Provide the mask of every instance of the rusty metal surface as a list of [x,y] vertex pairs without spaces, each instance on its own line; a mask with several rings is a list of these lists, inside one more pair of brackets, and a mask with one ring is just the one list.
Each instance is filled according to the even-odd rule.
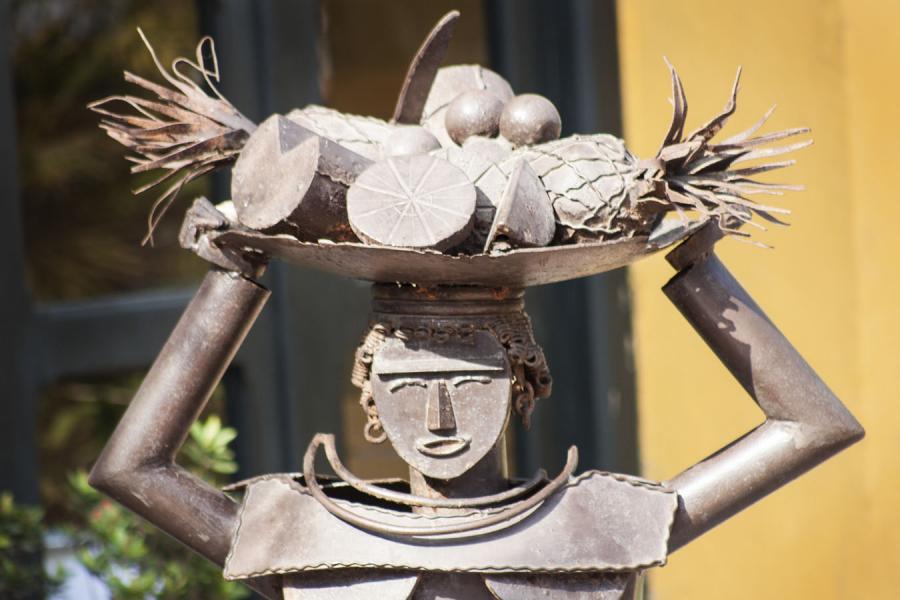
[[[665,563],[669,527],[678,501],[674,492],[643,480],[591,471],[575,478],[533,512],[500,529],[423,539],[373,536],[329,514],[307,489],[289,478],[262,480],[248,487],[233,547],[225,566],[226,578],[239,579],[266,574],[347,567],[482,572],[559,572],[640,569]],[[474,511],[467,515],[436,516],[415,514],[337,500],[356,512],[400,524],[453,523],[480,518],[485,511]]]
[[[482,461],[488,460],[495,465],[486,470],[490,471],[469,486],[460,486],[456,477],[449,493],[445,493],[439,482],[425,480],[421,473],[414,473],[409,483],[410,493],[382,486],[376,482],[363,480],[352,473],[345,467],[337,454],[332,436],[328,436],[323,444],[329,465],[334,472],[338,480],[374,500],[383,500],[392,504],[410,506],[414,512],[418,509],[459,509],[483,507],[501,504],[532,494],[548,483],[546,472],[542,468],[529,480],[514,484],[506,479],[505,466],[506,466],[505,445],[501,440],[496,444],[493,450],[497,451],[497,457],[486,456]],[[495,493],[483,494],[491,489],[497,480],[501,480],[504,485],[502,490]],[[478,470],[478,464],[465,474],[467,475]],[[471,496],[472,492],[483,495]]]
[[211,561],[223,565],[231,543],[231,535],[237,523],[238,506],[231,498],[180,468],[174,461],[192,423],[196,419],[256,318],[269,295],[268,290],[240,275],[211,269],[182,316],[89,475],[91,485],[108,495]]
[[[577,450],[574,446],[569,448],[566,464],[560,474],[532,495],[519,500],[488,508],[470,509],[455,509],[448,507],[428,507],[426,502],[437,494],[450,495],[432,485],[423,486],[422,478],[411,477],[410,487],[415,494],[424,496],[420,507],[413,506],[412,511],[417,515],[452,516],[464,516],[468,518],[454,520],[428,519],[419,521],[406,519],[404,513],[385,512],[360,510],[353,506],[346,506],[330,498],[324,490],[314,469],[314,461],[319,445],[327,444],[333,446],[333,440],[327,434],[318,434],[313,439],[304,457],[304,478],[308,491],[319,504],[333,516],[367,533],[401,538],[434,539],[451,535],[458,537],[465,535],[477,536],[501,529],[532,513],[534,509],[552,497],[569,482],[577,464]],[[479,481],[488,489],[494,486],[498,489],[509,484],[500,479],[501,472],[493,471]],[[464,477],[442,480],[445,489],[451,492],[471,492],[471,488],[460,486],[466,482]],[[414,468],[410,467],[411,474],[419,474]],[[431,494],[422,494],[422,487]]]
[[283,600],[408,600],[419,578],[418,574],[412,572],[365,570],[336,569],[332,570],[291,574],[284,577]]
[[809,146],[813,141],[806,140],[776,147],[771,144],[809,132],[808,128],[795,128],[754,136],[774,111],[774,105],[750,128],[720,141],[714,139],[735,112],[741,72],[738,68],[728,101],[721,112],[692,132],[684,134],[688,107],[683,85],[674,67],[666,60],[672,78],[673,98],[673,116],[669,129],[655,158],[659,168],[650,166],[644,176],[648,198],[659,198],[682,210],[695,210],[701,214],[714,214],[719,217],[724,232],[747,236],[737,229],[744,224],[766,229],[753,220],[754,214],[771,223],[784,224],[777,216],[791,212],[781,207],[766,206],[747,197],[759,194],[778,194],[786,190],[801,190],[802,186],[763,182],[753,179],[755,175],[791,166],[795,161],[791,160],[768,162],[743,167],[744,162],[784,155]]
[[[119,95],[92,103],[91,108],[105,117],[100,126],[136,155],[134,172],[162,170],[163,175],[140,190],[174,179],[150,212],[150,233],[186,182],[237,160],[233,194],[241,223],[259,231],[290,233],[303,240],[356,241],[347,221],[346,190],[369,162],[400,157],[410,160],[439,155],[466,174],[446,172],[420,178],[434,184],[423,190],[407,180],[400,203],[418,205],[415,211],[391,201],[397,190],[368,182],[357,195],[379,204],[357,213],[378,224],[394,212],[377,212],[376,208],[396,208],[398,236],[390,223],[376,236],[359,222],[352,228],[366,244],[432,248],[453,253],[482,251],[495,208],[505,190],[520,187],[507,181],[523,160],[532,168],[544,193],[532,196],[544,204],[537,226],[546,233],[545,213],[552,213],[549,236],[511,236],[498,248],[644,237],[671,231],[665,217],[673,212],[685,227],[698,218],[719,217],[724,231],[746,236],[739,228],[746,224],[765,229],[753,217],[783,225],[778,216],[789,211],[750,200],[756,194],[778,194],[799,186],[757,181],[756,175],[792,165],[792,159],[745,166],[746,161],[776,157],[808,146],[810,141],[772,145],[809,131],[802,127],[756,136],[772,111],[747,130],[723,140],[714,139],[736,111],[738,78],[723,111],[686,136],[687,101],[682,82],[671,64],[674,116],[655,157],[640,161],[619,138],[599,132],[559,139],[562,123],[557,109],[547,98],[531,93],[516,95],[499,75],[476,65],[458,65],[439,69],[460,13],[452,11],[437,23],[411,62],[391,123],[313,106],[270,117],[258,130],[214,88],[219,73],[211,38],[201,40],[195,61],[176,59],[169,74],[149,50],[169,88],[126,73],[126,78],[159,97],[155,100]],[[479,198],[473,239],[467,239],[471,210],[460,211],[452,195],[437,195],[460,176]],[[443,212],[439,217],[463,219],[425,245],[417,234],[441,226],[441,218],[420,222],[431,211]],[[213,95],[179,70],[187,66],[203,79]],[[122,102],[136,113],[111,111],[110,103]],[[491,151],[483,144],[468,145],[469,139],[495,141]],[[461,163],[486,165],[484,169],[469,170]],[[531,229],[521,222],[512,231]],[[383,172],[374,182],[387,181]]]
[[497,96],[486,90],[469,90],[458,95],[449,105],[444,120],[444,124],[448,134],[455,143],[462,146],[467,139],[476,136],[491,138],[497,137],[499,130],[500,117],[505,105]]
[[418,286],[374,285],[373,289],[373,311],[369,330],[358,350],[351,381],[362,390],[360,402],[368,413],[367,440],[374,433],[370,428],[381,429],[370,383],[371,364],[386,339],[395,338],[407,343],[432,337],[436,340],[445,340],[453,337],[470,338],[474,332],[483,330],[494,335],[503,346],[513,375],[511,388],[513,408],[527,426],[536,401],[548,397],[552,389],[552,379],[542,348],[535,342],[530,320],[523,310],[522,289],[463,286]]
[[560,137],[562,124],[559,112],[550,100],[541,95],[530,93],[517,96],[508,102],[503,110],[499,125],[500,134],[515,146],[537,145],[555,140]]
[[[148,233],[145,241],[152,239],[153,230],[183,187],[191,181],[235,160],[249,134],[257,127],[220,94],[215,85],[220,77],[213,39],[206,36],[197,44],[196,62],[180,57],[171,64],[171,73],[164,68],[143,32],[137,29],[159,72],[171,87],[160,85],[126,71],[124,80],[156,95],[154,100],[128,95],[111,96],[91,103],[89,108],[102,116],[101,126],[109,136],[134,153],[132,173],[162,170],[163,174],[137,189],[136,194],[169,182],[148,216]],[[126,111],[118,112],[111,107],[117,104],[124,105]],[[182,71],[186,66],[193,72],[189,76]],[[192,76],[203,81],[207,88],[202,87]]]
[[371,388],[381,422],[392,446],[404,461],[425,476],[446,479],[457,477],[480,461],[497,442],[505,430],[510,410],[511,373],[504,348],[494,336],[485,331],[476,331],[469,339],[453,338],[442,342],[432,338],[407,342],[394,338],[386,341],[373,360],[371,379]]
[[[641,160],[628,150],[623,140],[608,134],[578,134],[557,141],[550,135],[539,137],[540,125],[553,120],[547,115],[555,110],[546,100],[527,94],[509,100],[503,116],[517,113],[517,104],[524,99],[521,122],[508,134],[519,148],[489,169],[469,174],[478,188],[495,207],[516,162],[526,160],[540,178],[552,203],[558,228],[556,243],[583,240],[605,240],[650,235],[667,213],[672,213],[685,224],[696,218],[720,217],[729,233],[747,236],[737,228],[745,224],[765,229],[753,220],[754,214],[771,223],[782,223],[776,215],[789,213],[786,209],[764,205],[748,198],[760,194],[779,194],[783,191],[801,189],[797,186],[756,181],[754,175],[794,165],[793,160],[777,161],[746,167],[741,164],[754,159],[767,159],[801,149],[811,144],[809,140],[778,146],[772,144],[809,131],[803,127],[754,136],[773,111],[767,112],[760,121],[744,132],[720,141],[714,139],[724,124],[734,114],[737,87],[724,111],[685,138],[686,101],[680,79],[672,68],[673,91],[676,101],[672,125],[657,156],[648,160]],[[473,154],[475,149],[464,148],[466,154]]]
[[483,577],[476,574],[462,573],[429,573],[423,575],[412,596],[412,600],[496,600],[495,596],[487,589]]
[[411,155],[426,154],[441,149],[440,143],[435,136],[419,125],[408,125],[401,127],[396,127],[389,136],[385,138],[381,145],[382,154],[386,157],[407,156]]
[[490,574],[484,576],[487,586],[498,599],[537,600],[549,598],[556,600],[636,600],[638,575],[634,573],[624,574],[570,574],[562,575],[534,574],[512,576]]
[[291,110],[285,117],[322,137],[332,140],[340,140],[340,144],[350,150],[373,161],[383,158],[383,151],[392,134],[408,126],[398,127],[379,118],[342,113],[330,108],[318,105],[308,105],[302,108]]
[[[673,551],[862,437],[862,428],[711,251],[716,240],[759,217],[776,224],[784,210],[752,202],[746,196],[795,188],[753,180],[754,175],[793,164],[782,160],[742,168],[741,162],[778,156],[805,147],[809,142],[772,145],[807,131],[801,128],[756,135],[772,111],[743,133],[713,141],[736,109],[737,79],[723,111],[685,136],[687,101],[680,78],[671,66],[674,114],[657,156],[641,161],[616,137],[600,133],[558,139],[561,123],[553,103],[532,94],[516,95],[502,77],[475,64],[439,68],[459,14],[453,11],[437,24],[412,60],[392,122],[311,106],[270,118],[258,129],[214,89],[219,67],[202,56],[212,41],[201,40],[196,63],[177,58],[169,73],[152,56],[170,89],[127,73],[125,78],[157,96],[156,101],[120,95],[93,104],[110,136],[138,154],[134,171],[163,170],[162,176],[141,189],[174,180],[150,213],[150,230],[186,182],[236,159],[233,216],[201,199],[188,211],[180,243],[213,264],[242,273],[211,270],[160,354],[91,474],[92,484],[226,570],[226,578],[242,580],[272,598],[280,598],[283,573],[286,598],[590,598],[634,600],[640,570],[663,564]],[[554,479],[511,490],[506,463],[505,432],[512,410],[528,424],[536,400],[550,396],[550,371],[523,307],[521,288],[588,276],[621,267],[688,238],[667,257],[678,273],[663,290],[765,413],[765,423],[665,484],[593,471],[574,477],[577,450]],[[331,436],[317,434],[304,458],[302,483],[288,474],[249,481],[242,506],[176,466],[175,455],[269,294],[253,281],[270,257],[375,283],[371,324],[356,354],[352,378],[366,414],[365,439],[390,442],[410,468],[409,493],[359,480],[341,467]],[[315,475],[315,451],[322,445],[341,482]],[[187,65],[204,79],[213,96],[179,70]],[[138,114],[113,112],[111,102],[123,102]]]
[[373,162],[342,145],[323,137],[283,116],[276,115],[264,121],[249,138],[234,167],[231,190],[238,220],[242,225],[256,230],[288,232],[301,239],[312,240],[324,237],[337,241],[356,240],[348,225],[346,199],[347,187]]
[[179,245],[193,252],[203,259],[222,269],[239,273],[251,278],[261,276],[268,258],[259,252],[238,250],[233,248],[224,248],[212,242],[217,233],[237,226],[234,222],[221,212],[205,197],[198,197],[187,212],[179,233]]
[[[763,411],[766,418],[764,423],[730,445],[672,479],[666,484],[678,491],[681,501],[673,528],[670,551],[677,549],[863,437],[862,427],[711,251],[709,247],[698,246],[692,249],[694,259],[663,288],[666,294]],[[680,265],[689,257],[676,255]]]
[[429,92],[422,114],[421,125],[434,134],[444,147],[456,147],[446,128],[445,118],[450,104],[462,93],[481,90],[489,92],[505,103],[514,98],[514,93],[508,82],[501,76],[495,72],[479,65],[454,65],[439,69]]
[[552,241],[556,232],[556,224],[552,206],[546,191],[540,179],[526,161],[520,160],[513,168],[506,187],[501,195],[491,227],[485,242],[484,251],[488,252],[498,237],[513,248],[548,246]]
[[717,222],[711,221],[706,224],[693,235],[666,254],[666,261],[677,271],[687,270],[693,264],[706,258],[714,249],[714,245],[724,237],[724,233],[719,227]]
[[376,284],[371,287],[372,301],[372,313],[374,318],[392,318],[400,322],[412,324],[423,317],[432,318],[456,318],[475,322],[481,319],[503,315],[523,313],[525,306],[524,300],[525,292],[521,287],[506,287],[501,285],[483,286],[466,286],[446,285],[424,286],[399,286],[395,284]]
[[475,188],[463,171],[441,158],[427,155],[413,155],[388,158],[369,167],[350,185],[346,199],[346,209],[352,229],[361,240],[372,245],[423,249],[446,250],[464,241],[472,228],[476,199]]
[[393,115],[393,121],[403,124],[418,124],[422,117],[426,101],[439,68],[442,63],[457,23],[460,13],[454,10],[449,12],[441,18],[428,35],[417,52],[408,68]]
[[[275,594],[269,576],[336,569],[373,569],[506,574],[487,583],[499,598],[538,593],[518,574],[635,571],[665,563],[666,555],[862,436],[862,429],[717,260],[711,249],[722,233],[710,225],[668,256],[681,270],[664,290],[760,405],[768,420],[753,432],[662,486],[623,476],[592,472],[570,479],[566,470],[558,492],[551,484],[522,500],[479,508],[436,505],[412,512],[336,497],[323,500],[290,477],[268,477],[249,484],[233,540],[235,505],[226,497],[183,475],[170,461],[183,435],[252,319],[264,290],[239,276],[213,271],[178,329],[145,384],[120,427],[95,469],[92,482],[214,560],[221,560],[222,544],[232,543],[224,571],[228,578],[246,580]],[[386,399],[393,379],[429,376],[424,386],[407,382],[399,389],[413,390],[416,417],[386,426],[416,442],[418,428],[460,439],[465,432],[447,384],[457,373],[490,378],[491,382],[469,381],[476,396],[495,397],[485,385],[504,382],[506,400],[512,392],[510,355],[504,356],[503,335],[486,324],[523,315],[522,289],[465,287],[425,287],[374,285],[374,320],[382,325],[380,342],[368,347],[374,398]],[[491,434],[474,429],[489,450],[477,454],[492,465],[475,484],[465,479],[473,461],[464,462],[462,472],[440,473],[400,453],[411,464],[413,495],[447,498],[472,496],[505,478],[502,432],[509,408],[493,416],[467,406],[493,428]],[[595,583],[608,598],[629,597],[611,580],[574,579],[542,581],[543,591],[563,597],[584,597]],[[209,365],[193,352],[192,339],[223,339]],[[155,424],[148,414],[172,396],[182,409]],[[145,438],[147,429],[162,437],[150,450],[134,441]],[[392,415],[389,405],[375,401],[377,408]],[[218,304],[237,302],[233,313]],[[449,400],[451,411],[442,410],[442,400]],[[226,502],[211,509],[203,502]],[[306,482],[317,479],[307,468]]]
[[370,246],[352,243],[330,244],[301,242],[288,235],[267,235],[253,232],[225,231],[215,239],[219,245],[236,249],[251,248],[292,263],[358,279],[379,282],[401,282],[428,285],[478,285],[492,287],[524,287],[557,282],[600,273],[628,265],[659,250],[647,244],[646,238],[633,238],[553,247],[520,249],[497,255],[454,256],[433,252]]

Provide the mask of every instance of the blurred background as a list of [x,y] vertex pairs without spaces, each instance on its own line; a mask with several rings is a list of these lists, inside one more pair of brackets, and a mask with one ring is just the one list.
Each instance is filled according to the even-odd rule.
[[[0,578],[10,584],[40,578],[8,565],[39,564],[39,550],[19,542],[28,530],[46,538],[44,554],[65,564],[69,583],[26,593],[0,580],[0,598],[39,597],[54,587],[59,598],[109,598],[102,586],[72,582],[85,568],[106,580],[115,597],[240,597],[241,590],[214,588],[172,573],[164,560],[154,562],[153,533],[114,509],[84,487],[83,470],[91,465],[206,269],[205,263],[177,246],[181,207],[174,208],[157,233],[155,247],[140,247],[153,194],[134,198],[130,191],[142,182],[129,174],[122,149],[99,130],[85,104],[130,89],[120,76],[124,69],[155,80],[155,68],[134,29],[141,26],[164,63],[190,55],[201,35],[215,37],[222,74],[221,90],[250,119],[317,102],[351,113],[389,117],[410,58],[432,25],[448,9],[463,12],[446,64],[483,63],[506,77],[518,93],[538,92],[554,100],[563,118],[563,135],[603,131],[623,135],[638,156],[653,156],[672,115],[664,54],[679,68],[691,107],[690,128],[722,108],[737,65],[745,66],[738,111],[727,131],[742,130],[778,101],[771,129],[811,126],[815,142],[782,177],[808,188],[781,199],[792,210],[791,227],[757,234],[773,251],[725,239],[719,255],[863,424],[869,436],[861,443],[672,556],[668,566],[650,575],[646,598],[897,598],[890,574],[900,569],[900,220],[891,174],[900,172],[900,4],[894,0],[0,0]],[[529,432],[516,429],[512,442],[516,472],[559,466],[569,444],[578,444],[582,465],[666,480],[760,423],[760,413],[658,290],[673,273],[659,255],[628,269],[528,291],[527,303],[556,380],[553,399],[539,403]],[[368,315],[368,285],[285,265],[272,265],[264,282],[274,291],[268,305],[194,432],[186,462],[221,483],[262,473],[298,469],[302,451],[315,431],[337,432],[345,462],[361,476],[403,475],[389,448],[364,443],[364,417],[349,381],[352,356]],[[196,195],[225,200],[230,190],[227,172],[191,184],[180,206]],[[110,563],[100,548],[113,547],[129,559]],[[126,539],[147,536],[147,548],[127,546]]]

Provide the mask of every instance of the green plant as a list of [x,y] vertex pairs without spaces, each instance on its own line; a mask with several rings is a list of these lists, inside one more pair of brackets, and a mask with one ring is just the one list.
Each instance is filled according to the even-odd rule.
[[[86,471],[80,470],[70,476],[76,510],[86,516],[83,526],[70,531],[78,546],[77,559],[91,572],[105,582],[116,600],[145,600],[149,598],[164,600],[238,599],[247,597],[248,592],[242,585],[224,580],[220,569],[199,556],[125,509],[104,498],[88,484]],[[219,418],[213,415],[193,425],[181,454],[181,464],[191,472],[214,484],[224,484],[227,477],[238,469],[230,445],[236,436],[235,429],[223,426]]]
[[[178,0],[12,0],[4,8],[4,26],[10,28],[10,62],[14,83],[19,187],[21,191],[27,274],[31,293],[37,301],[73,299],[188,282],[201,276],[206,267],[190,253],[183,252],[177,242],[179,218],[166,219],[157,235],[157,249],[139,247],[146,228],[145,219],[152,200],[132,197],[131,190],[141,184],[129,174],[129,167],[117,145],[107,140],[99,129],[97,116],[86,109],[88,102],[130,89],[121,77],[124,68],[145,77],[157,72],[135,29],[139,25],[151,36],[164,64],[193,47],[199,28],[197,3]],[[195,181],[184,192],[186,198],[209,192],[209,181]]]
[[62,582],[64,573],[47,574],[41,561],[43,548],[42,511],[35,507],[19,505],[15,503],[12,494],[3,491],[0,495],[0,598],[14,600],[43,597],[53,592]]

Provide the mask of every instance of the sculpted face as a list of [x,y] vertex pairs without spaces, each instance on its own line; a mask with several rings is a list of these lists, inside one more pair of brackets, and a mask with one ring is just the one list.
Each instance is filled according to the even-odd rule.
[[505,350],[492,334],[478,330],[468,339],[453,337],[443,342],[432,339],[403,341],[395,338],[388,339],[374,356],[370,381],[373,397],[383,428],[396,451],[405,462],[426,476],[445,480],[460,476],[482,459],[501,436],[507,424],[510,409],[511,377]]

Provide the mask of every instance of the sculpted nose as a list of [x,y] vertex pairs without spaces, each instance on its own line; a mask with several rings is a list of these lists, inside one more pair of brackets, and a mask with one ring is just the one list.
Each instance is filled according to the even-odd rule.
[[427,410],[427,427],[431,432],[438,433],[452,433],[456,428],[456,422],[449,391],[444,381],[437,381],[436,385],[432,385],[429,391],[429,398]]

